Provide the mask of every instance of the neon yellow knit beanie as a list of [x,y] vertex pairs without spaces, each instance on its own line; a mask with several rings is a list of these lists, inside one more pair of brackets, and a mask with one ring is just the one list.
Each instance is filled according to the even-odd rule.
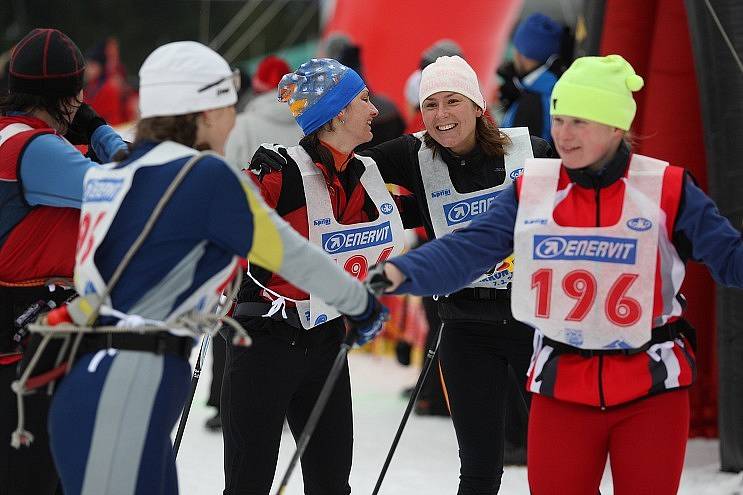
[[629,130],[636,112],[636,104],[631,93],[639,90],[643,87],[644,81],[621,55],[609,55],[605,57],[583,57],[576,59],[555,85],[551,97],[550,114],[580,118],[601,123],[624,130]]

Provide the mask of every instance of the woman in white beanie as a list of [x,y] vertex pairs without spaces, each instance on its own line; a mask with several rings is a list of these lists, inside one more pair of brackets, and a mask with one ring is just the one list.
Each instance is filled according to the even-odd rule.
[[[221,293],[248,261],[280,274],[348,316],[355,333],[368,340],[380,330],[385,310],[359,282],[348,276],[331,259],[300,236],[265,205],[249,179],[233,169],[215,153],[198,153],[196,149],[221,151],[235,120],[236,84],[228,63],[214,51],[196,42],[183,41],[160,46],[145,61],[140,71],[140,120],[130,158],[86,175],[75,274],[76,290],[84,297],[50,314],[50,319],[94,326],[115,325],[134,330],[107,334],[103,329],[82,336],[74,365],[56,393],[50,415],[51,446],[67,495],[102,494],[174,495],[179,491],[170,434],[184,404],[189,386],[190,368],[188,360],[195,339],[189,329],[215,307]],[[166,201],[150,232],[143,234],[161,200]],[[162,326],[163,331],[136,332],[141,323]]]
[[[518,176],[526,158],[552,156],[551,147],[540,138],[530,137],[526,129],[499,129],[485,113],[486,105],[474,70],[459,56],[443,56],[422,70],[419,99],[425,131],[390,141],[366,151],[377,163],[386,182],[399,185],[412,192],[429,240],[465,227],[472,220],[487,210],[492,200]],[[439,314],[443,322],[439,359],[451,414],[457,434],[461,465],[459,494],[495,494],[499,489],[503,466],[505,413],[523,410],[523,404],[507,404],[507,393],[512,384],[508,367],[513,368],[526,402],[525,380],[532,350],[532,329],[513,319],[510,309],[510,284],[514,259],[510,257],[498,263],[469,287],[438,300]],[[524,439],[512,432],[508,439],[513,444],[524,445]]]

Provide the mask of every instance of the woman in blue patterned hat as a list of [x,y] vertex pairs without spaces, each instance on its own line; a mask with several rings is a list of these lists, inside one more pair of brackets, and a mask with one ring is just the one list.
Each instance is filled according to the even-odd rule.
[[[403,226],[396,207],[373,160],[355,155],[353,149],[372,139],[371,122],[378,114],[363,80],[355,71],[331,59],[312,59],[282,79],[278,87],[279,100],[286,102],[304,134],[298,146],[263,145],[252,159],[262,196],[295,230],[325,250],[339,265],[362,280],[370,266],[403,249]],[[337,312],[276,274],[252,265],[241,289],[234,315],[255,341],[251,348],[228,348],[221,403],[225,452],[226,494],[267,494],[274,475],[285,416],[295,439],[301,433],[344,337],[345,327]],[[345,495],[351,492],[348,481],[352,458],[353,431],[349,373],[346,365],[301,460],[306,494]],[[279,164],[261,171],[262,162]]]

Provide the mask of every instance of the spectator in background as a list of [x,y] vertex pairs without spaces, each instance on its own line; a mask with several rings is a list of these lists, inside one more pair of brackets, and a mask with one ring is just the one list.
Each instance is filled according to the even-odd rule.
[[118,42],[113,37],[99,42],[87,51],[85,55],[86,59],[84,101],[96,110],[96,112],[110,124],[114,126],[128,122],[136,117],[130,113],[130,106],[127,101],[132,92],[125,79],[125,70],[119,60]]
[[286,111],[286,106],[276,99],[276,90],[278,83],[284,74],[292,72],[286,61],[276,56],[268,56],[260,62],[251,81],[252,89],[258,95],[248,102],[244,110],[237,116],[235,126],[232,131],[225,147],[225,155],[228,162],[242,169],[248,167],[251,158],[262,143],[285,143],[298,142],[303,135],[301,130],[290,113]]
[[565,28],[544,14],[534,13],[521,22],[514,33],[513,43],[514,49],[513,60],[502,65],[496,73],[504,79],[500,91],[500,99],[506,112],[501,123],[501,127],[528,127],[531,135],[535,135],[551,142],[550,128],[549,99],[553,88],[565,68],[559,55]]

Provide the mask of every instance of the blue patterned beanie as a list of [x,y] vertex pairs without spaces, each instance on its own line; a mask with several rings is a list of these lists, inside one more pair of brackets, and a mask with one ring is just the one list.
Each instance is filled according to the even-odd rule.
[[294,72],[283,76],[278,86],[278,101],[287,102],[292,113],[305,135],[309,135],[334,118],[365,88],[365,83],[355,71],[341,64],[334,59],[313,59],[303,64]]

